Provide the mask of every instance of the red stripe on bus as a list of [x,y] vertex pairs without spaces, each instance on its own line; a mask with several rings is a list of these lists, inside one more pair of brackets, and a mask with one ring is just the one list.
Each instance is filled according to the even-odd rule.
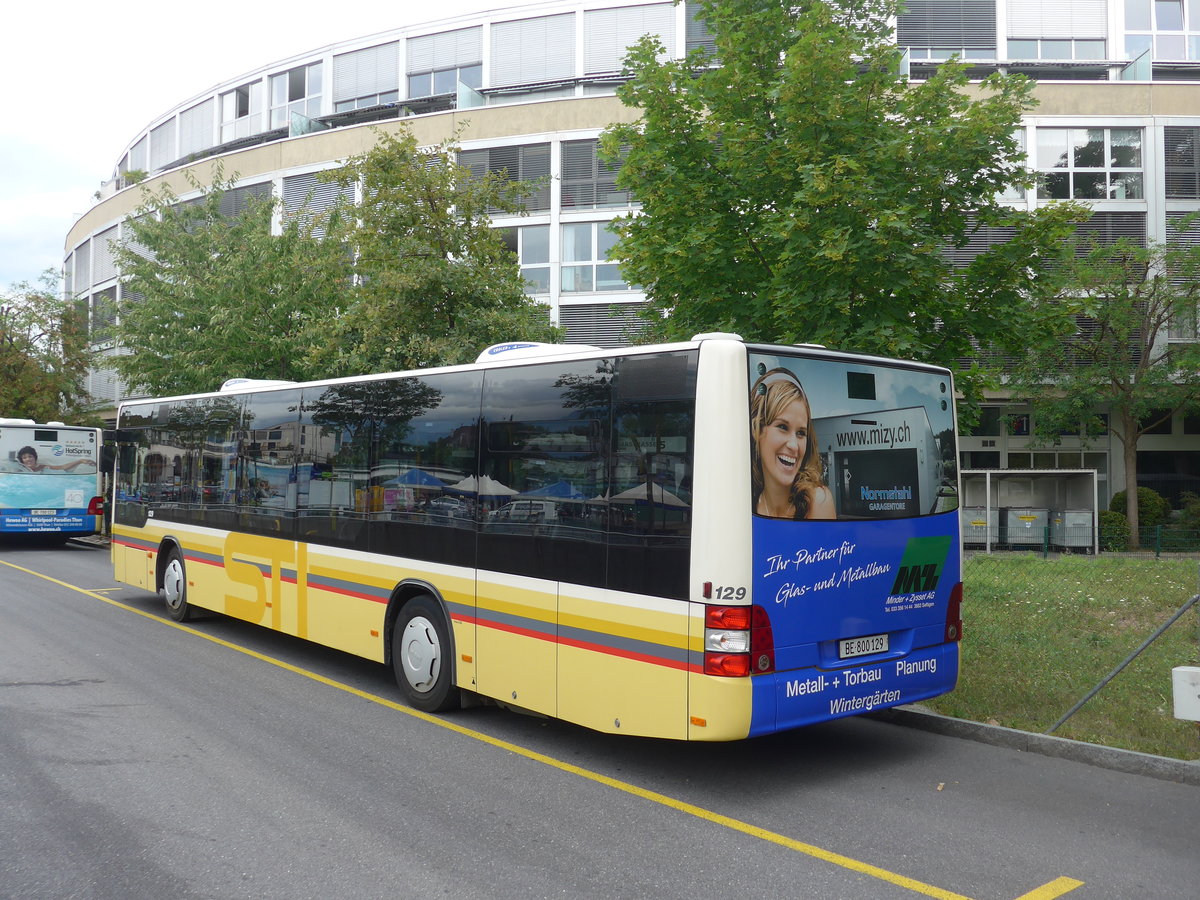
[[481,626],[509,633],[554,643],[563,646],[569,646],[589,651],[673,669],[698,672],[702,669],[684,661],[673,660],[588,642],[565,638],[515,626],[487,621],[476,623]]
[[568,638],[558,638],[558,644],[641,662],[648,663],[679,670],[690,670],[699,671],[699,668],[681,660],[673,660],[606,646]]

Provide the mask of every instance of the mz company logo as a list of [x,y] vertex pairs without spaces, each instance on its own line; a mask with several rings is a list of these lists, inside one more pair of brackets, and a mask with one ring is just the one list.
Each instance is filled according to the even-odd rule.
[[948,554],[952,537],[947,535],[909,539],[907,544],[891,591],[892,595],[930,592],[936,589]]

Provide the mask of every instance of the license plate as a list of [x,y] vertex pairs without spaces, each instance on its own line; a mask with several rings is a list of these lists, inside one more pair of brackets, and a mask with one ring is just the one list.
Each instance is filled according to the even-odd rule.
[[57,514],[57,510],[53,509],[31,509],[31,516],[53,516]]
[[889,650],[889,634],[884,634],[873,635],[841,640],[838,646],[839,658],[849,658],[885,652]]

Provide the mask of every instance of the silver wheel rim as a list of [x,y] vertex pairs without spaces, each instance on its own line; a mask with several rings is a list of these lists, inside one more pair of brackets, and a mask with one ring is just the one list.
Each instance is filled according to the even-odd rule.
[[182,562],[176,557],[169,561],[164,572],[163,581],[165,600],[168,606],[173,609],[178,609],[184,601],[185,591],[184,573]]
[[422,616],[416,616],[405,625],[401,640],[401,667],[407,682],[416,692],[425,693],[432,690],[438,679],[442,663],[442,650],[435,627],[430,620]]

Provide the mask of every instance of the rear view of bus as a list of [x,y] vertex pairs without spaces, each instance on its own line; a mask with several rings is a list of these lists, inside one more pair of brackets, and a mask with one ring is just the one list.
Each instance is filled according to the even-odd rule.
[[[692,573],[706,600],[704,675],[720,677],[692,686],[692,725],[709,722],[706,710],[732,709],[734,694],[750,694],[747,734],[757,735],[926,699],[952,690],[958,677],[961,583],[954,399],[951,372],[937,367],[807,348],[746,345],[744,352],[708,353],[707,382],[720,377],[747,389],[737,401],[747,428],[738,447],[725,435],[704,435],[707,422],[720,417],[697,408],[697,477],[716,478],[721,467],[731,488],[715,510],[697,510],[698,522],[724,520],[723,536],[697,533]],[[739,516],[729,504],[747,504]]]
[[92,428],[69,426],[56,422],[41,424],[22,419],[0,419],[0,534],[31,534],[64,539],[95,534],[101,530],[103,509],[100,430]]

